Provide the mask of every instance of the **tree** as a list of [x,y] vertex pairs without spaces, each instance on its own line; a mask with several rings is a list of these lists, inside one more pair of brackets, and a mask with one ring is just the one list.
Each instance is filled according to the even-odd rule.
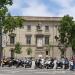
[[[72,47],[74,42],[75,43],[75,41],[72,40],[75,39],[74,35],[75,36],[75,34],[73,30],[73,26],[75,26],[74,21],[73,21],[73,17],[71,17],[69,15],[67,15],[63,17],[62,20],[60,21],[60,26],[59,26],[58,31],[59,31],[59,37],[58,37],[58,41],[59,41],[59,49],[60,49],[62,55],[64,55],[64,53],[66,52],[67,47],[69,47],[69,46]],[[74,28],[75,28],[75,27]]]
[[15,17],[15,18],[9,14],[7,7],[7,5],[12,5],[13,1],[12,3],[12,0],[0,0],[0,63],[1,65],[2,53],[2,48],[3,50],[2,45],[2,29],[4,33],[10,32],[14,32],[12,31],[16,29],[14,28],[20,27],[24,24],[23,23],[24,20],[18,17]]
[[75,54],[75,21],[74,24],[73,24],[70,32],[71,36],[69,37],[69,41],[70,41],[73,53],[74,56]]
[[32,53],[32,49],[31,48],[27,48],[27,54],[30,55]]
[[4,32],[5,33],[10,32],[10,33],[14,32],[12,31],[16,29],[15,28],[19,27],[20,29],[23,25],[24,20],[22,18],[18,17],[14,17],[12,16],[11,18],[10,13],[5,19],[4,24],[4,28],[3,26]]
[[22,52],[21,49],[22,47],[20,43],[18,41],[15,45],[14,52],[18,54],[20,54]]

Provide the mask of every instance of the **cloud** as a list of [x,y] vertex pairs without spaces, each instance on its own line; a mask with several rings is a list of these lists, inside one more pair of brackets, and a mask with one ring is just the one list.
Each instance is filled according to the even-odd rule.
[[63,16],[67,14],[69,14],[69,15],[74,17],[75,19],[75,5],[74,0],[49,0],[52,1],[57,4],[61,7],[63,8],[59,10],[61,11],[58,10],[58,15],[54,15],[57,16]]
[[29,3],[28,2],[29,6],[28,8],[24,8],[23,7],[22,12],[23,17],[24,15],[31,16],[53,16],[53,14],[47,10],[47,7],[45,5],[41,4],[36,1],[33,1]]
[[68,7],[72,4],[70,3],[73,3],[74,0],[49,0],[52,1],[57,4],[61,6],[62,7]]
[[58,16],[63,16],[67,14],[69,14],[69,15],[74,17],[75,20],[75,5],[74,7],[70,7],[66,9],[67,8],[62,9],[59,14]]
[[28,1],[22,0],[13,0],[13,4],[10,8],[9,6],[9,10],[14,17],[15,15],[19,16],[17,15],[22,16],[53,16],[53,14],[47,10],[47,7],[43,4],[39,3],[39,0],[26,0]]
[[75,4],[74,0],[13,0],[13,5],[9,7],[8,5],[8,8],[10,13],[14,16],[52,16],[50,17],[55,16],[63,16],[67,14],[68,14],[74,17],[75,19]]

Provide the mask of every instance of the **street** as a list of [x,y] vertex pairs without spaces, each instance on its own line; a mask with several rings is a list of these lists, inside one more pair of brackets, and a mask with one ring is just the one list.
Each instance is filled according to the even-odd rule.
[[72,71],[59,69],[55,70],[57,69],[34,69],[21,67],[20,68],[10,67],[2,67],[4,68],[0,67],[0,75],[75,75],[75,71]]

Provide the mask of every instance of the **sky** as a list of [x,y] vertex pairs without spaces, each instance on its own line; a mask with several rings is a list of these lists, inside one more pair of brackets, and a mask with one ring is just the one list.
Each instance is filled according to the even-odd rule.
[[59,17],[60,16],[61,17],[68,14],[69,15],[75,18],[75,0],[13,0],[13,5],[12,6],[8,6],[9,12],[10,12],[12,16],[39,16],[54,17]]

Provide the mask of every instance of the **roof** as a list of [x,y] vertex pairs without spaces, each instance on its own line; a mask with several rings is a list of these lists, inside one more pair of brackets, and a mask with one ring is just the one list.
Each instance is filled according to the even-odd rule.
[[24,20],[29,21],[59,21],[63,18],[61,17],[46,17],[40,16],[42,17],[38,16],[12,16],[16,18],[17,17],[22,17]]
[[22,18],[28,21],[59,21],[63,18],[61,17],[45,17],[33,16],[22,16]]

